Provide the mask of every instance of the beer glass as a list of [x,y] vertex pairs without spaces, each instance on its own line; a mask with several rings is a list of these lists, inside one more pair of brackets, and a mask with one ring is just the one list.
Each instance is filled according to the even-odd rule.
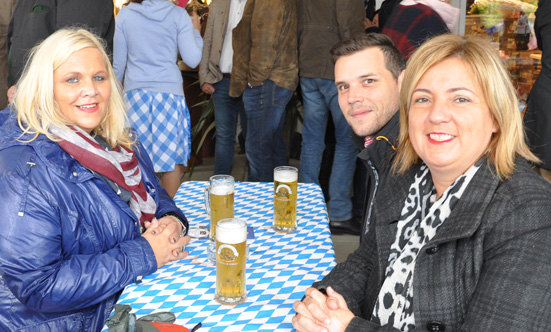
[[205,194],[204,201],[207,212],[210,216],[210,234],[209,236],[210,240],[215,241],[216,235],[216,223],[222,219],[234,217],[234,178],[229,175],[216,175],[211,177],[209,183],[205,189]]
[[289,166],[281,166],[274,169],[274,216],[273,229],[278,232],[283,232],[288,233],[297,230],[296,213],[297,188],[298,172],[297,168]]
[[244,302],[246,298],[246,251],[247,225],[245,220],[237,218],[227,218],[217,222],[216,229],[216,283],[215,300],[222,304],[227,304],[234,305]]

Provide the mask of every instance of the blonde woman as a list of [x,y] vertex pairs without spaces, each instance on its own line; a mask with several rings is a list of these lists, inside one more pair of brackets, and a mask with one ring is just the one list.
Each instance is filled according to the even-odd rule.
[[548,288],[551,269],[551,186],[532,170],[528,162],[538,162],[526,146],[517,99],[507,71],[498,55],[486,40],[443,34],[423,44],[409,60],[401,89],[401,124],[399,148],[393,165],[395,174],[387,179],[376,199],[372,224],[359,249],[322,280],[307,290],[305,300],[294,303],[297,314],[292,323],[299,331],[547,331],[551,323],[551,293]]
[[0,141],[0,209],[2,213],[0,244],[0,330],[67,331],[100,331],[123,288],[169,262],[188,256],[184,248],[190,239],[185,235],[187,220],[160,185],[147,154],[133,132],[129,131],[120,89],[103,47],[98,38],[85,30],[59,30],[36,47],[18,84],[12,113],[3,125]]

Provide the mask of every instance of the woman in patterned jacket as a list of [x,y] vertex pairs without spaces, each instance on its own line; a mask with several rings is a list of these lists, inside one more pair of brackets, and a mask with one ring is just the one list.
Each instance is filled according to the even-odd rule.
[[487,41],[453,35],[441,35],[423,44],[409,61],[401,90],[400,141],[393,167],[394,175],[387,178],[381,193],[376,199],[372,224],[359,249],[308,290],[304,299],[295,303],[297,315],[292,322],[298,331],[547,331],[551,323],[551,293],[548,288],[551,269],[551,187],[532,170],[527,161],[538,162],[526,145],[516,94],[502,61]]

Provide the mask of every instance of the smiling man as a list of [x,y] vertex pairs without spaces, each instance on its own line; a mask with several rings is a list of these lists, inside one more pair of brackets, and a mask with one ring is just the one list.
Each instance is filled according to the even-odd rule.
[[399,93],[405,65],[400,53],[390,38],[382,34],[365,34],[344,41],[336,45],[331,51],[332,58],[335,63],[335,81],[338,91],[339,105],[347,121],[357,136],[358,143],[365,148],[359,153],[359,158],[365,163],[367,170],[366,197],[364,202],[363,215],[362,236],[367,232],[371,216],[372,205],[382,179],[388,174],[399,131]]

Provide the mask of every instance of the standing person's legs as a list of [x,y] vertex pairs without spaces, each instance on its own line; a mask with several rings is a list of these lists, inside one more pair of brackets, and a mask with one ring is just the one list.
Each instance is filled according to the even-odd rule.
[[278,166],[284,166],[288,165],[288,160],[287,149],[285,143],[284,134],[286,107],[293,94],[293,91],[276,85],[272,81],[273,87],[271,109],[269,122],[276,125],[273,132],[272,143],[272,166],[270,171],[272,182],[273,178],[273,169]]
[[269,182],[273,181],[273,167],[287,164],[286,149],[284,143],[283,134],[285,107],[292,94],[292,90],[278,87],[273,81],[267,80],[260,86],[247,88],[243,94],[243,101],[247,118],[246,153],[250,171],[249,177],[248,181],[259,182]]
[[249,174],[248,181],[254,182],[263,181],[270,181],[263,178],[263,166],[269,164],[271,160],[268,146],[263,146],[268,134],[266,128],[266,121],[267,115],[270,111],[268,105],[262,100],[266,97],[263,95],[264,85],[254,87],[247,87],[243,93],[243,100],[247,121],[247,135],[245,141],[245,149],[246,155],[249,165]]
[[247,119],[244,107],[239,111],[239,122],[241,130],[240,134],[238,135],[239,149],[239,154],[244,154],[245,152],[245,143],[247,132]]
[[353,215],[352,211],[351,188],[354,175],[355,166],[358,150],[351,138],[352,130],[341,111],[338,102],[338,93],[333,81],[329,80],[323,80],[324,82],[320,84],[321,91],[325,96],[331,112],[335,129],[336,144],[329,186],[329,194],[330,198],[329,205],[329,215],[331,221],[344,221],[352,219]]
[[247,133],[247,119],[246,114],[243,103],[242,98],[240,98],[241,104],[239,112],[239,115],[241,130],[243,138],[246,139]]
[[319,184],[319,175],[325,143],[324,141],[327,122],[328,111],[324,95],[320,92],[317,79],[300,77],[300,81],[302,94],[304,118],[302,132],[302,145],[300,159],[300,163],[299,182],[312,183]]
[[215,161],[215,166],[214,175],[223,174],[231,175],[235,150],[235,140],[238,114],[243,110],[243,103],[241,98],[229,97],[230,78],[224,78],[219,82],[214,84],[215,91],[212,97],[214,105],[216,130]]
[[170,197],[173,198],[177,192],[178,189],[181,183],[182,172],[181,165],[174,165],[174,170],[166,172],[161,173],[160,179],[161,185],[167,192]]

